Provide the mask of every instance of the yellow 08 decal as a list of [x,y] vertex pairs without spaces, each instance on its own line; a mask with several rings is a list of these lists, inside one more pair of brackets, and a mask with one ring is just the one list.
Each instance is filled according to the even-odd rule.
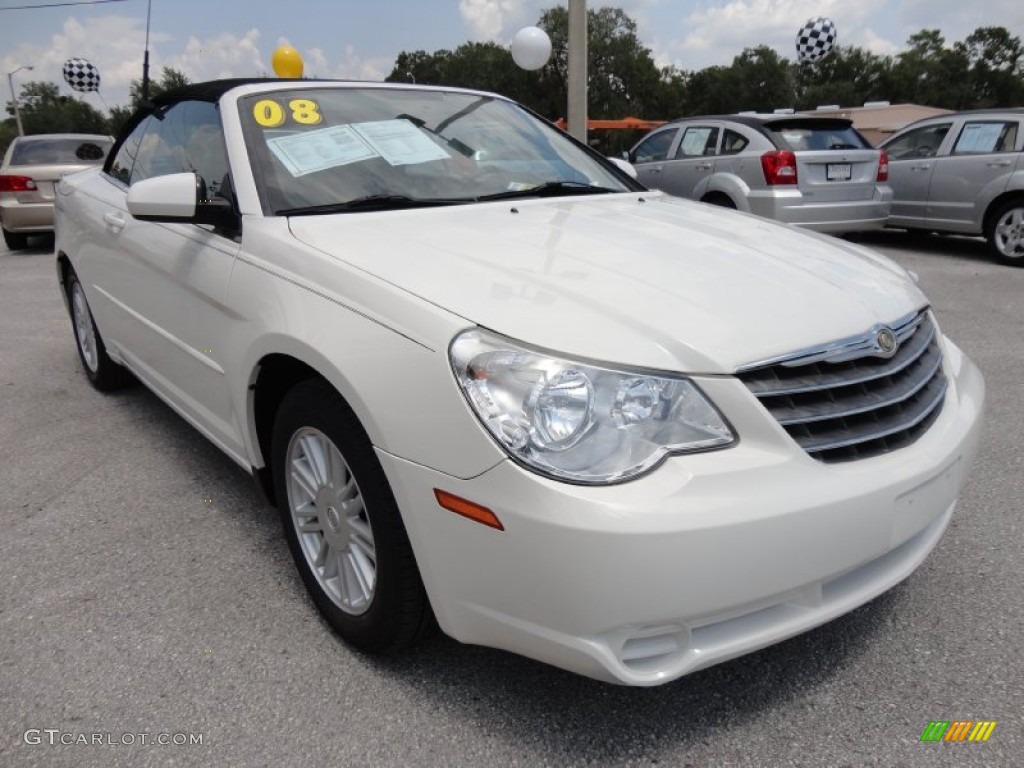
[[268,128],[280,126],[285,120],[285,113],[279,103],[269,99],[264,99],[257,102],[253,108],[253,118],[260,126]]
[[[286,115],[284,108],[276,101],[269,99],[262,99],[253,106],[253,118],[261,126],[267,128],[277,127],[285,123]],[[292,99],[288,104],[293,121],[300,124],[313,125],[321,122],[322,116],[315,101],[307,99]]]
[[296,99],[289,102],[289,107],[292,111],[292,119],[296,122],[302,124],[316,124],[322,121],[322,116],[319,112],[317,102],[306,99]]

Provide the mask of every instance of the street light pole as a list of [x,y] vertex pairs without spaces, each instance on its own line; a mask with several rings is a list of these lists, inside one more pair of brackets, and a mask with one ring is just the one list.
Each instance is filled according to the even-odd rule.
[[586,0],[569,0],[568,19],[568,104],[567,117],[569,134],[581,141],[587,143],[587,63],[588,59],[587,46],[588,41]]
[[10,87],[15,114],[17,127],[19,136],[24,136],[23,126],[21,121],[20,112],[17,95],[14,90],[13,75],[23,70],[30,71],[35,68],[30,65],[26,65],[18,68],[8,73],[9,87]]

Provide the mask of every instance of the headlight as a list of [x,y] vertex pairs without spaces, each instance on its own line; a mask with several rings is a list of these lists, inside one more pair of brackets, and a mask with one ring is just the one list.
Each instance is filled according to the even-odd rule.
[[684,377],[621,371],[551,356],[479,329],[459,333],[450,346],[450,358],[455,375],[470,405],[490,433],[512,457],[533,470],[555,478],[578,483],[603,484],[631,479],[655,467],[667,454],[707,450],[728,445],[736,439],[725,421],[694,383]]

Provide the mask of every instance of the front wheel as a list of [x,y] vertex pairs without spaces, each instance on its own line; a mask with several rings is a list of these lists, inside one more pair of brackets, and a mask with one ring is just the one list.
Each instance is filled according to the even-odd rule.
[[334,390],[321,381],[311,380],[298,384],[284,398],[275,421],[272,449],[272,466],[280,515],[293,558],[310,595],[324,617],[345,640],[364,651],[380,653],[404,648],[429,633],[434,626],[432,614],[396,501],[366,433],[347,404]]
[[80,358],[90,383],[97,389],[104,392],[116,390],[130,385],[134,380],[130,372],[116,363],[108,356],[105,345],[93,319],[82,285],[74,272],[70,271],[68,277],[67,288],[76,345]]
[[997,259],[1002,263],[1013,266],[1024,267],[1024,200],[1013,200],[1004,204],[992,215],[986,234],[986,238]]

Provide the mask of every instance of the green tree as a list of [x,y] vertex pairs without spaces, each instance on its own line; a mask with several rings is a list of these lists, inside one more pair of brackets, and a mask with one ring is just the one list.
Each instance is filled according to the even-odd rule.
[[969,62],[964,51],[946,47],[944,38],[937,29],[924,29],[908,38],[908,49],[896,56],[890,79],[890,101],[904,101],[952,109],[963,109],[969,107],[964,89],[955,86],[968,83]]
[[725,114],[741,111],[771,111],[776,108],[794,107],[795,98],[794,82],[791,63],[766,46],[758,46],[754,48],[748,48],[734,58],[730,66],[714,66],[692,73],[686,80],[686,103],[690,114]]
[[[186,86],[191,82],[185,74],[171,67],[163,67],[159,78],[150,80],[149,87],[149,97],[153,98],[164,92]],[[138,108],[142,101],[142,82],[141,78],[132,81],[130,88],[130,103],[133,108]]]
[[[64,133],[73,132],[106,134],[108,128],[106,118],[96,109],[84,101],[69,95],[61,95],[56,84],[40,81],[29,81],[22,86],[19,97],[20,114],[25,134]],[[14,115],[13,103],[7,105],[7,114]]]
[[[130,102],[128,106],[116,105],[110,109],[108,120],[109,132],[116,137],[142,103],[142,82],[140,78],[131,82],[129,93]],[[158,80],[150,80],[149,95],[152,98],[164,92],[188,85],[190,81],[185,74],[170,67],[164,67]]]
[[970,97],[974,107],[993,107],[1017,105],[1024,101],[1024,47],[1019,37],[1013,36],[1005,27],[980,27],[955,47],[970,64]]
[[439,84],[480,89],[500,93],[522,102],[528,99],[536,85],[536,77],[516,66],[508,49],[491,42],[470,42],[461,45],[453,51],[442,49],[432,54],[422,51],[400,53],[387,81]]
[[797,97],[797,106],[801,109],[812,109],[819,105],[836,104],[843,106],[855,106],[870,101],[890,99],[889,88],[891,61],[856,46],[837,46],[830,55],[817,62],[799,62],[794,68]]
[[[588,11],[588,115],[595,119],[614,119],[630,116],[645,118],[662,117],[658,110],[673,104],[672,94],[667,92],[674,84],[673,73],[665,73],[657,67],[648,48],[642,45],[637,35],[636,22],[621,9],[607,7]],[[543,114],[553,117],[565,116],[568,92],[568,12],[566,7],[554,7],[543,12],[538,25],[547,32],[552,42],[552,57],[540,73],[542,92],[535,95],[532,106]]]
[[[497,92],[514,99],[553,120],[566,115],[568,58],[568,14],[566,8],[556,7],[543,12],[538,23],[552,40],[552,57],[541,70],[527,72],[516,66],[508,49],[493,43],[467,43],[451,50],[401,52],[387,78],[388,82],[409,82],[461,86]],[[682,112],[686,74],[670,67],[659,70],[647,48],[641,44],[636,33],[636,23],[620,8],[603,8],[588,11],[588,113],[592,119],[616,119],[628,116],[651,118],[673,117]],[[619,131],[594,134],[592,139],[601,143],[603,152],[614,152],[632,143],[638,136]]]

